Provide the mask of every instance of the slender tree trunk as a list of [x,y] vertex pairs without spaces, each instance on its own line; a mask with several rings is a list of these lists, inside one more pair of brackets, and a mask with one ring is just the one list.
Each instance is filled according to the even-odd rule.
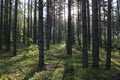
[[62,8],[62,4],[61,0],[59,2],[59,18],[58,31],[58,43],[59,45],[62,39],[62,30],[61,32],[62,27],[61,20],[62,22],[61,18],[62,18],[61,14]]
[[106,34],[106,29],[107,31],[106,26],[106,21],[105,16],[106,18],[105,6],[105,0],[103,0],[103,3],[104,7],[103,5],[104,17],[104,47],[106,51],[106,46],[107,42],[105,41],[107,40],[106,37],[107,39]]
[[106,58],[107,56],[106,61],[106,69],[109,70],[111,66],[111,2],[113,1],[109,0],[108,1],[108,11],[107,24],[107,51]]
[[26,41],[26,27],[25,29],[26,23],[26,18],[25,17],[26,13],[25,9],[26,11],[26,0],[24,0],[25,4],[24,2],[24,22],[23,35],[23,42],[25,45]]
[[83,68],[89,67],[88,66],[88,52],[87,47],[88,49],[87,44],[87,28],[86,15],[86,0],[82,0],[82,39],[83,37],[82,43],[83,47],[82,48],[82,62]]
[[98,0],[98,6],[99,4],[98,11],[98,15],[99,13],[98,19],[99,23],[98,21],[99,25],[99,33],[98,31],[99,35],[99,44],[101,48],[102,46],[102,32],[101,19],[101,0]]
[[8,0],[5,0],[5,7],[4,20],[4,29],[5,39],[5,43],[6,51],[9,51],[9,42],[8,39],[9,41],[8,36],[8,32],[9,34],[8,29],[9,29],[8,22]]
[[115,31],[114,28],[115,28],[114,25],[114,12],[111,12],[111,37],[114,42],[114,39]]
[[75,13],[74,8],[74,3],[73,5],[72,9],[73,8],[72,21],[72,43],[75,44],[75,26],[74,23],[75,25],[74,19],[75,15],[74,11]]
[[66,19],[66,8],[65,10],[66,4],[66,0],[64,0],[64,23],[65,35],[64,33],[65,41],[66,41],[67,30]]
[[53,19],[53,44],[55,44],[56,40],[56,36],[55,38],[56,34],[55,36],[56,32],[56,15],[55,6],[55,2],[57,1],[54,0],[54,6],[53,10],[54,14]]
[[35,0],[34,5],[34,31],[33,35],[34,33],[33,40],[35,44],[37,39],[36,38],[36,25],[37,27],[36,23],[36,19],[37,17],[36,12],[37,8],[36,10],[37,6],[37,0]]
[[68,28],[67,41],[66,45],[67,51],[67,53],[70,57],[72,54],[72,32],[71,19],[71,0],[68,0]]
[[11,20],[12,15],[11,17],[12,11],[12,0],[7,1],[9,2],[8,6],[9,4],[8,9],[9,9],[8,13],[9,11],[8,17],[8,21],[9,19],[8,24],[8,34],[7,32],[8,36],[8,49],[10,52],[10,41],[11,29],[11,24],[12,18]]
[[31,0],[31,4],[30,8],[31,6],[30,11],[30,38],[32,38],[32,34],[33,28],[32,30],[33,26],[32,21],[33,23],[32,18],[32,12],[33,14],[32,9],[32,4],[33,0]]
[[92,0],[93,2],[93,21],[92,25],[93,23],[92,27],[93,25],[92,29],[93,33],[92,31],[92,52],[93,60],[92,67],[94,68],[98,68],[99,66],[99,43],[98,30],[98,1],[96,0]]
[[90,45],[91,39],[90,26],[90,15],[89,4],[89,0],[87,0],[87,25],[88,31],[87,29],[88,33],[87,31],[88,39],[88,48],[90,51]]
[[53,0],[50,0],[50,5],[49,3],[50,7],[49,9],[51,10],[49,10],[50,16],[50,23],[49,28],[50,26],[49,31],[49,42],[51,42],[52,38],[52,21],[53,23],[52,14],[52,10]]
[[28,0],[28,13],[27,24],[28,24],[27,27],[28,25],[27,32],[27,36],[28,40],[27,44],[30,45],[30,40],[29,42],[30,34],[30,22],[29,24],[30,20],[29,17],[30,19],[30,0]]
[[117,0],[117,7],[118,13],[117,11],[118,16],[116,17],[118,17],[117,24],[118,29],[116,30],[118,30],[117,33],[119,37],[120,31],[120,10],[119,12],[120,8],[119,10],[120,6],[119,8],[120,5],[119,0]]
[[78,45],[81,46],[80,35],[80,26],[81,28],[80,21],[80,1],[76,2],[78,3],[77,6],[78,10],[78,14],[77,25],[77,35],[78,41]]
[[1,0],[1,8],[0,21],[0,51],[2,48],[2,35],[3,23],[3,0]]
[[13,42],[14,40],[13,45],[13,56],[16,56],[17,55],[16,50],[17,52],[16,48],[17,44],[16,45],[17,41],[17,35],[16,31],[17,27],[17,18],[18,6],[18,0],[15,0],[15,11],[14,15],[15,13],[14,22],[14,28],[13,32],[14,30],[13,35]]
[[41,69],[43,69],[44,63],[44,34],[43,21],[43,0],[39,0],[39,43],[38,41],[39,49],[39,60],[38,67]]
[[45,34],[46,40],[46,49],[49,50],[50,46],[50,21],[51,23],[50,18],[50,1],[52,0],[47,0],[47,23],[45,31],[46,35]]
[[66,30],[66,9],[65,11],[66,4],[66,0],[64,0],[64,41],[66,41],[66,33],[67,35]]

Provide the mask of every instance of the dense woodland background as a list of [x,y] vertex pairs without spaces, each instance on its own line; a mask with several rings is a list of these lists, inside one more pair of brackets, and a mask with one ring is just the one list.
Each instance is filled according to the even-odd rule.
[[120,80],[120,23],[120,0],[0,0],[0,80]]

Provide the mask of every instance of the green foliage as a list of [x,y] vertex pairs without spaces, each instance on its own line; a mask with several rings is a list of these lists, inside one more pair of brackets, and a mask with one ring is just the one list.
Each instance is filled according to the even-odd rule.
[[38,67],[37,69],[38,63],[38,55],[39,57],[38,46],[36,45],[30,45],[30,46],[26,48],[25,46],[21,45],[19,45],[18,54],[16,57],[12,57],[12,53],[6,53],[4,52],[0,54],[0,80],[64,80],[98,80],[96,79],[103,80],[119,80],[120,68],[119,55],[120,57],[119,51],[114,51],[112,55],[112,67],[110,71],[108,71],[104,70],[105,58],[105,52],[102,48],[100,51],[100,68],[98,69],[92,69],[91,66],[92,58],[92,54],[93,53],[89,52],[89,68],[85,69],[82,68],[81,59],[82,58],[81,51],[76,47],[78,46],[74,45],[72,51],[73,51],[73,55],[72,58],[68,57],[67,58],[65,47],[67,46],[64,44],[54,44],[56,45],[52,45],[50,50],[46,50],[45,53],[45,64],[44,69],[43,71],[39,71]]
[[32,38],[28,38],[29,44],[33,44],[33,39]]
[[35,74],[30,80],[51,80],[52,78],[52,72],[50,71],[46,71],[42,72],[36,73]]
[[119,49],[120,51],[120,38],[116,39],[114,39],[112,43],[112,45],[114,49]]

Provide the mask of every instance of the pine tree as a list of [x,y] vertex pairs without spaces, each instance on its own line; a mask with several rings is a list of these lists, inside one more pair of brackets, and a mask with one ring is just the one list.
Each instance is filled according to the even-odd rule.
[[107,24],[107,53],[106,58],[107,56],[106,61],[106,69],[109,70],[111,66],[111,0],[108,0],[108,11]]
[[86,15],[86,0],[82,0],[82,39],[83,37],[82,43],[82,47],[83,45],[82,50],[82,62],[83,68],[89,67],[88,66],[88,51],[87,47],[88,49],[87,44],[87,28]]
[[14,15],[15,13],[14,22],[14,28],[13,32],[14,30],[13,35],[13,56],[16,56],[17,55],[16,50],[17,52],[16,48],[17,44],[16,45],[17,41],[17,35],[16,31],[17,27],[17,19],[18,7],[18,0],[15,0],[15,10]]
[[39,0],[39,39],[38,43],[39,49],[39,60],[38,67],[41,69],[43,69],[44,65],[44,34],[43,21],[43,0]]

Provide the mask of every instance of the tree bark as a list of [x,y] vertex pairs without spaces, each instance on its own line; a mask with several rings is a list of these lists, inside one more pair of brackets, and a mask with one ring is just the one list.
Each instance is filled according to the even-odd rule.
[[82,50],[82,62],[83,68],[89,67],[88,66],[88,51],[87,47],[88,49],[87,44],[87,28],[86,15],[86,0],[82,0],[82,39],[83,37],[82,42],[82,47],[83,45]]
[[99,66],[99,43],[98,30],[98,1],[96,0],[92,0],[93,2],[92,6],[93,4],[93,12],[92,19],[93,17],[92,27],[93,25],[92,30],[92,54],[93,60],[92,67],[94,68],[98,68]]
[[106,61],[106,68],[108,71],[111,67],[111,0],[108,0],[108,11],[107,24],[107,48]]
[[14,22],[14,28],[13,32],[14,30],[13,35],[13,42],[14,40],[13,45],[13,56],[17,56],[16,50],[17,52],[16,48],[17,44],[16,45],[17,41],[17,35],[16,31],[17,27],[17,18],[18,6],[18,0],[15,0],[15,11],[14,15],[15,13]]
[[90,26],[90,15],[89,4],[89,0],[87,0],[87,30],[88,28],[87,32],[88,38],[88,43],[87,41],[88,45],[88,50],[90,50],[90,48],[91,36],[90,29],[91,31]]
[[39,60],[38,67],[41,69],[45,68],[44,67],[44,34],[43,21],[43,0],[39,0],[39,43],[38,41],[39,49]]
[[36,16],[37,4],[37,0],[35,0],[34,5],[34,31],[33,35],[34,33],[33,40],[35,44],[37,39],[36,38],[36,26],[37,28],[36,22],[37,14]]
[[26,41],[26,27],[25,29],[26,24],[26,20],[25,16],[26,12],[25,9],[26,11],[26,0],[24,0],[25,4],[24,2],[24,22],[23,35],[23,42],[25,45]]
[[67,53],[70,57],[72,54],[72,32],[71,19],[71,0],[68,0],[68,26],[67,39],[66,47],[67,49]]
[[0,50],[2,50],[2,35],[3,23],[3,0],[1,0],[1,8],[0,21]]

